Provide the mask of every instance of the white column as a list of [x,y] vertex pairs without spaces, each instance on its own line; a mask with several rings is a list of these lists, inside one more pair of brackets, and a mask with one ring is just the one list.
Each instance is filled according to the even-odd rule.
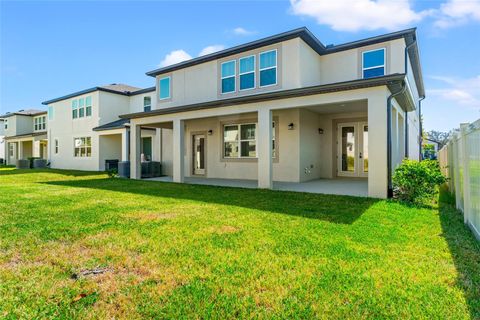
[[10,164],[10,160],[9,147],[9,142],[7,142],[4,138],[4,152],[5,150],[4,155],[5,155],[4,158],[5,164]]
[[18,147],[18,160],[23,159],[23,142],[19,141],[18,143],[17,141]]
[[141,179],[141,161],[140,157],[141,137],[141,126],[131,123],[130,130],[130,177],[133,179]]
[[32,148],[33,148],[32,152],[32,156],[35,157],[40,157],[41,153],[41,149],[40,151],[41,145],[39,140],[37,141],[33,140],[32,143]]
[[179,183],[184,183],[184,132],[185,128],[184,121],[176,118],[173,122],[173,181]]
[[129,133],[128,129],[126,129],[122,131],[121,140],[121,161],[129,161],[129,147],[130,141],[128,131]]
[[368,190],[368,196],[378,198],[386,198],[388,185],[387,180],[387,95],[376,94],[368,97],[368,126],[369,134],[368,153],[369,157]]
[[260,109],[258,113],[257,147],[258,165],[258,187],[271,189],[273,186],[273,174],[272,151],[272,114],[271,110],[267,109]]
[[152,148],[152,160],[155,161],[160,161],[161,159],[161,129],[159,128],[157,128],[155,132],[155,136],[153,137]]

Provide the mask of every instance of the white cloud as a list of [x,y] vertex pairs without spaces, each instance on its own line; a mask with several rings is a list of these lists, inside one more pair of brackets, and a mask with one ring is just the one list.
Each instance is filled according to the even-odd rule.
[[467,23],[473,21],[480,22],[480,0],[449,0],[441,5],[440,8],[437,12],[437,19],[434,24],[437,27],[442,28],[446,28],[455,26]]
[[256,31],[254,31],[248,30],[242,27],[238,27],[232,30],[233,34],[243,36],[251,35],[256,33]]
[[220,51],[226,48],[225,47],[224,45],[212,45],[204,48],[200,51],[199,56],[201,56],[209,54]]
[[159,67],[164,67],[178,63],[184,61],[192,59],[192,58],[193,57],[183,50],[179,49],[181,50],[176,50],[172,51],[164,57],[164,59],[160,62]]
[[438,88],[432,89],[427,91],[427,95],[429,95],[451,101],[456,102],[461,105],[474,107],[475,108],[480,108],[480,75],[472,78],[460,78],[440,76],[430,76],[431,79],[436,80],[445,85]]
[[412,24],[419,21],[425,16],[430,14],[428,11],[416,12],[412,9],[410,1],[406,0],[399,0],[395,1],[387,0],[333,0],[290,0],[292,13],[296,15],[315,18],[318,23],[326,25],[337,31],[351,31],[384,29],[391,30],[395,30]]

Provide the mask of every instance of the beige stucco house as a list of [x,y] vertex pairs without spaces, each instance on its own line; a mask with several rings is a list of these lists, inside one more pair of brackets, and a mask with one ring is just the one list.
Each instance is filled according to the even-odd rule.
[[[148,72],[156,81],[155,87],[144,89],[128,87],[98,87],[44,102],[49,108],[50,159],[52,167],[103,171],[105,160],[117,159],[130,164],[130,178],[141,178],[142,162],[155,161],[162,162],[162,173],[175,182],[191,181],[196,178],[206,181],[245,181],[263,188],[273,188],[277,182],[308,186],[317,181],[340,181],[345,185],[361,182],[365,185],[365,196],[384,198],[391,194],[391,174],[404,157],[420,159],[420,106],[425,95],[415,28],[339,45],[324,46],[306,27],[294,30]],[[85,108],[87,99],[91,108],[89,117],[75,118],[74,113],[81,102]]]
[[5,114],[0,117],[3,121],[1,123],[3,127],[4,141],[3,145],[6,164],[15,165],[17,160],[25,160],[31,157],[46,159],[48,158],[47,121],[47,112],[34,109],[29,109]]

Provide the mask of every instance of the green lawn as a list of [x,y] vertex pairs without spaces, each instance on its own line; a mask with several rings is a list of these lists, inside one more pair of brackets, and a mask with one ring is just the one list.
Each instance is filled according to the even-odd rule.
[[[376,319],[391,318],[457,319],[480,318],[480,245],[463,224],[462,216],[449,204],[443,202],[430,208],[412,208],[394,202],[352,197],[200,186],[106,178],[104,174],[54,170],[18,170],[3,167],[0,171],[0,318],[81,318],[174,318],[333,318]],[[108,268],[103,274],[73,277],[85,269]]]

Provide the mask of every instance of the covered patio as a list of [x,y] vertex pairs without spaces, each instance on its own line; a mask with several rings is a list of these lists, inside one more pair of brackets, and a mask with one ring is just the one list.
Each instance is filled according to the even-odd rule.
[[[320,179],[303,182],[287,182],[273,181],[273,190],[301,192],[325,194],[346,195],[364,197],[368,197],[368,181],[365,179],[353,179],[340,178],[336,179]],[[227,187],[248,188],[258,188],[258,180],[232,179],[205,178],[199,177],[185,177],[184,182],[189,184],[206,185]],[[156,178],[144,179],[150,181],[173,182],[173,178],[170,176],[165,176]]]

